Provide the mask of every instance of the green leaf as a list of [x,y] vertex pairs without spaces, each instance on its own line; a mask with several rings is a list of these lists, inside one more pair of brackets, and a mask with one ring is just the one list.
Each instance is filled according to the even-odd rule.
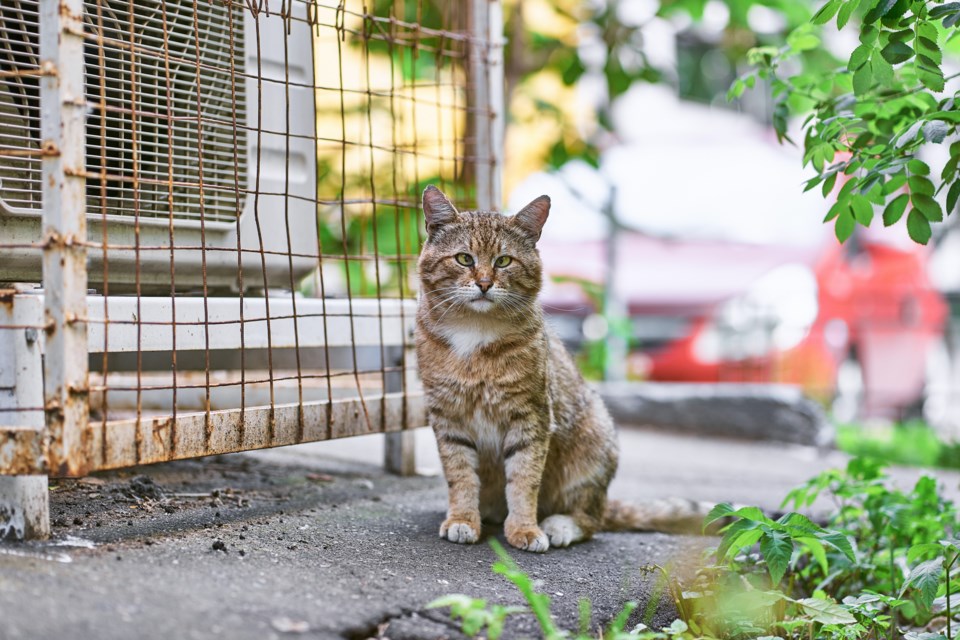
[[937,65],[942,64],[942,52],[935,40],[921,36],[917,40],[917,51],[929,59]]
[[932,543],[924,543],[911,546],[908,552],[907,559],[908,563],[914,563],[920,556],[931,554],[937,556],[943,555],[943,550],[940,544]]
[[761,509],[755,506],[745,506],[734,511],[732,515],[748,520],[765,523],[772,523],[772,521],[765,515]]
[[926,245],[930,239],[932,234],[929,221],[924,214],[915,208],[913,208],[908,215],[907,220],[907,227],[909,236],[916,242],[920,244]]
[[916,591],[920,597],[920,603],[925,609],[929,610],[936,596],[943,570],[944,557],[940,557],[933,560],[923,562],[915,566],[911,571],[900,591],[900,598],[908,591]]
[[902,194],[889,203],[885,209],[883,215],[883,222],[885,226],[891,226],[901,219],[909,201],[909,194]]
[[841,30],[845,27],[854,12],[860,3],[860,0],[850,0],[838,11],[837,22],[837,28]]
[[822,178],[818,175],[808,180],[803,190],[805,192],[809,191],[815,187],[821,182]]
[[821,43],[820,38],[814,34],[804,30],[802,26],[788,36],[787,43],[791,50],[795,52],[801,52],[816,49]]
[[825,549],[822,543],[814,537],[800,537],[795,539],[795,542],[804,546],[811,554],[820,567],[823,573],[826,575],[829,569]]
[[907,181],[907,176],[903,173],[897,173],[884,185],[883,194],[886,196],[901,190]]
[[835,531],[816,536],[818,539],[841,552],[852,562],[856,561],[855,553],[849,538],[841,532]]
[[888,84],[892,82],[894,77],[894,70],[892,65],[886,60],[882,56],[875,56],[871,58],[871,70],[873,75],[874,81],[880,84]]
[[744,533],[753,532],[757,534],[757,540],[762,532],[759,530],[760,524],[756,522],[748,520],[738,520],[725,529],[719,546],[717,550],[717,557],[722,560],[727,558],[730,554],[739,551],[738,541]]
[[927,178],[923,176],[918,176],[914,175],[908,179],[908,183],[911,194],[921,194],[931,196],[934,194],[934,187],[932,182]]
[[898,64],[910,59],[914,56],[914,50],[905,43],[897,41],[891,41],[881,50],[881,54],[885,60],[891,64]]
[[822,185],[821,190],[823,197],[827,197],[833,190],[836,183],[837,177],[837,173],[833,173],[825,179]]
[[814,14],[810,21],[814,24],[819,25],[825,24],[830,21],[840,8],[842,4],[842,0],[830,0]]
[[873,82],[873,74],[871,65],[866,64],[857,69],[853,76],[853,86],[855,94],[858,96],[865,94],[872,88]]
[[945,85],[945,81],[944,76],[938,65],[928,58],[920,54],[917,59],[917,74],[922,84],[927,88],[936,92],[943,92]]
[[853,211],[854,219],[867,228],[870,224],[874,214],[873,207],[867,198],[861,195],[856,195],[851,198],[851,207]]
[[813,621],[828,625],[841,624],[839,625],[856,624],[856,618],[844,607],[834,602],[813,598],[806,598],[797,601],[805,613]]
[[856,222],[850,207],[846,205],[840,212],[836,219],[835,226],[835,234],[839,242],[843,243],[852,235]]
[[948,192],[946,204],[947,204],[947,209],[946,211],[947,215],[951,214],[956,208],[957,203],[960,196],[960,180],[956,180],[951,186]]
[[865,23],[870,23],[878,21],[892,9],[896,3],[896,0],[877,0],[875,6],[865,15],[863,19]]
[[704,527],[716,521],[727,517],[733,514],[734,510],[731,504],[726,502],[722,502],[714,506],[707,515],[704,520]]
[[781,532],[773,530],[769,530],[764,532],[760,540],[760,551],[766,562],[774,587],[779,583],[787,569],[793,552],[793,542],[789,537]]
[[930,222],[939,222],[943,220],[943,213],[940,204],[930,196],[922,193],[911,194],[911,200],[915,209],[919,209]]
[[852,72],[857,70],[869,61],[870,58],[873,51],[873,47],[865,44],[861,44],[851,53],[848,64],[848,70]]
[[824,531],[821,527],[802,514],[794,512],[789,512],[777,520],[778,524],[784,525],[793,535],[797,535],[801,533],[815,533]]
[[911,174],[925,176],[930,174],[930,167],[924,162],[915,158],[908,162],[907,166],[908,170]]
[[825,217],[823,222],[827,222],[831,221],[838,216],[840,212],[848,208],[849,208],[849,203],[845,200],[841,200],[843,201],[838,201],[832,205]]
[[960,2],[950,2],[945,4],[931,8],[928,13],[929,18],[939,19],[954,13],[960,12]]

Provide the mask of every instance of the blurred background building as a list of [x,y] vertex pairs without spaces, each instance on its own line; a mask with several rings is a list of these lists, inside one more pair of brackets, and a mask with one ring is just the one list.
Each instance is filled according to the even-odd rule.
[[[771,123],[782,114],[763,86],[732,103],[725,97],[732,82],[745,70],[747,49],[779,40],[812,15],[813,3],[666,2],[627,0],[580,4],[542,1],[508,4],[507,94],[511,118],[507,129],[506,178],[509,211],[544,192],[553,198],[552,213],[540,246],[550,280],[542,297],[553,324],[578,357],[585,374],[593,378],[696,382],[779,382],[799,385],[833,412],[835,420],[922,418],[948,432],[956,409],[958,381],[953,367],[960,269],[960,239],[948,224],[927,248],[911,242],[902,223],[884,230],[879,219],[841,246],[823,220],[832,198],[803,192],[802,147],[778,142]],[[841,32],[801,63],[828,70],[854,46]],[[802,140],[799,123],[789,123],[792,138]]]

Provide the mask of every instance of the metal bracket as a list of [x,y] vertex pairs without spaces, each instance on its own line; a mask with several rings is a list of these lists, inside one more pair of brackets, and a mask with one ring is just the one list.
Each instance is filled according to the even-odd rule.
[[[0,305],[0,431],[7,431],[0,442],[0,460],[8,457],[34,469],[44,466],[42,447],[38,446],[42,441],[44,429],[43,394],[43,380],[41,350],[36,328],[43,323],[42,301],[38,296],[16,295]],[[48,482],[46,475],[24,475],[20,476],[0,476],[0,540],[46,539],[50,534]]]

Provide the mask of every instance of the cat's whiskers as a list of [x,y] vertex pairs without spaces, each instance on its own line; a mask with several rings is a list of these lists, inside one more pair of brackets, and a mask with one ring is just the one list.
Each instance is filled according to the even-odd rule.
[[444,312],[435,322],[439,325],[450,311],[456,308],[465,306],[465,303],[463,299],[459,297],[453,300],[453,304],[450,304]]
[[435,305],[440,304],[445,301],[451,298],[461,295],[461,286],[447,287],[445,291],[446,292],[438,294],[433,301]]
[[460,284],[451,286],[440,287],[436,289],[428,291],[420,291],[419,293],[424,296],[444,291],[456,290],[460,288]]

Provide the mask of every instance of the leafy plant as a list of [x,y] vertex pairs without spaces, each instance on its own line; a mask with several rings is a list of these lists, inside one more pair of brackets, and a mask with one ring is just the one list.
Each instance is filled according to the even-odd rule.
[[[592,624],[591,606],[589,600],[581,600],[579,604],[580,609],[579,632],[575,634],[559,628],[550,610],[551,600],[549,596],[537,590],[535,583],[518,565],[505,549],[495,540],[491,540],[490,545],[499,559],[491,567],[494,572],[503,576],[515,586],[524,597],[529,607],[506,607],[498,605],[490,605],[484,600],[462,595],[445,596],[430,603],[427,608],[450,607],[451,615],[461,620],[461,629],[467,635],[473,637],[486,627],[489,640],[495,640],[501,636],[505,619],[509,615],[531,611],[539,625],[544,640],[570,639],[575,640],[595,640],[598,636],[589,632]],[[652,640],[651,634],[640,635],[645,626],[628,632],[625,628],[632,612],[637,608],[637,602],[627,602],[600,637],[604,640],[633,640],[640,638]],[[680,635],[687,629],[680,630],[680,625],[675,625],[673,631],[654,635],[664,638]]]
[[[831,516],[821,524],[795,511],[774,519],[757,508],[720,504],[705,518],[705,525],[724,523],[718,546],[710,552],[709,560],[692,578],[671,577],[660,567],[642,567],[641,572],[658,572],[664,579],[657,584],[641,625],[627,632],[626,623],[637,605],[629,602],[600,637],[608,639],[668,640],[774,638],[785,640],[875,640],[900,637],[910,640],[953,640],[960,553],[956,506],[941,495],[934,479],[924,476],[907,493],[894,487],[878,462],[854,458],[844,470],[828,470],[789,493],[783,504],[800,509],[827,501],[834,506]],[[493,568],[521,591],[545,638],[598,638],[590,634],[591,616],[589,601],[581,601],[579,632],[560,629],[550,612],[550,597],[542,593],[499,544],[491,543],[499,559]],[[430,606],[449,606],[470,636],[486,627],[492,639],[503,630],[503,618],[519,609],[495,606],[464,596],[451,596]],[[664,589],[675,603],[678,619],[670,626],[655,632],[647,627]]]
[[[837,238],[842,242],[851,236],[857,224],[869,226],[877,209],[882,209],[883,224],[889,227],[905,217],[910,238],[925,245],[932,236],[931,224],[940,222],[953,211],[960,197],[960,142],[949,145],[950,158],[938,177],[931,175],[931,167],[917,155],[924,144],[941,144],[957,133],[960,117],[954,94],[944,93],[949,79],[943,72],[944,48],[956,38],[960,12],[959,3],[936,0],[827,0],[814,15],[810,23],[793,30],[784,46],[755,48],[748,56],[755,69],[739,79],[729,91],[733,99],[760,81],[770,86],[777,105],[774,123],[779,138],[788,140],[787,127],[789,116],[808,114],[804,124],[804,163],[816,172],[806,185],[807,190],[819,187],[825,197],[835,193],[836,201],[824,220],[834,223]],[[858,31],[859,43],[847,61],[830,75],[790,71],[790,60],[805,51],[823,48],[817,27],[833,22],[839,30],[850,25]],[[945,190],[945,211],[936,196]]]
[[934,430],[922,421],[909,421],[888,426],[867,428],[860,424],[838,425],[836,438],[837,448],[852,455],[868,457],[891,463],[916,466],[960,469],[960,444],[943,442]]

